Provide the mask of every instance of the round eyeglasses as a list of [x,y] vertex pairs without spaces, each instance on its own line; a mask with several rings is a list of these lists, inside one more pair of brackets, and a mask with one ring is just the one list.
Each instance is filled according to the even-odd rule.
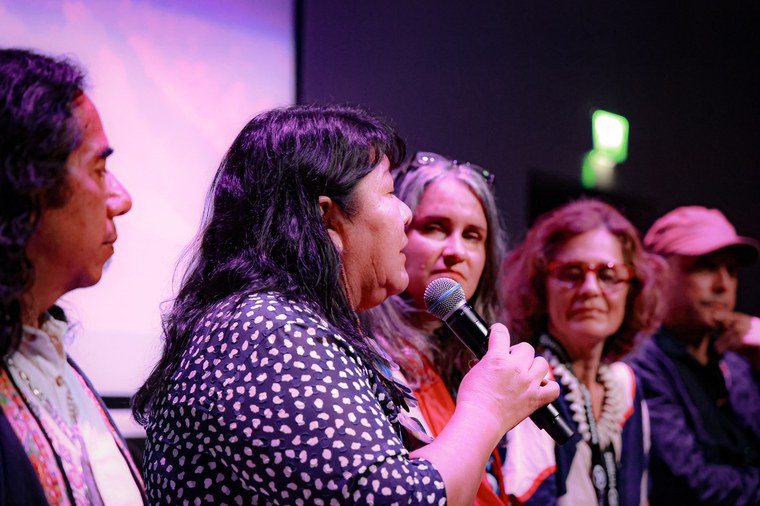
[[607,290],[619,288],[633,279],[635,272],[631,266],[624,264],[618,264],[614,262],[602,263],[570,262],[553,261],[548,264],[546,271],[549,276],[557,280],[559,283],[568,288],[575,288],[583,284],[589,271],[595,275],[600,287]]

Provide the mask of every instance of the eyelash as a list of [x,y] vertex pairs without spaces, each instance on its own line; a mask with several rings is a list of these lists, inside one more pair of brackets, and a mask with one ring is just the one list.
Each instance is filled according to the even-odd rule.
[[[437,223],[429,223],[420,228],[425,232],[435,232],[442,231],[448,233],[447,229],[441,225]],[[465,231],[463,235],[464,239],[480,242],[484,239],[483,238],[480,233],[471,231]]]

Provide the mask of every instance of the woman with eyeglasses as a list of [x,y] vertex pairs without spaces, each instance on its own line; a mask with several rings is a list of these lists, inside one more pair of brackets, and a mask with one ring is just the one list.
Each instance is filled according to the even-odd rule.
[[404,268],[405,226],[411,221],[411,210],[395,196],[391,170],[404,158],[404,144],[388,125],[361,109],[343,106],[294,106],[262,113],[251,120],[234,141],[219,168],[210,191],[206,216],[190,266],[165,321],[165,344],[162,357],[134,400],[134,413],[147,429],[144,475],[151,504],[277,504],[281,505],[386,504],[471,504],[491,450],[505,432],[558,394],[558,384],[541,382],[549,367],[528,345],[509,348],[509,335],[503,326],[493,325],[490,351],[464,378],[459,392],[463,402],[437,440],[410,453],[401,442],[407,424],[405,390],[389,373],[392,364],[380,350],[370,329],[359,324],[356,314],[407,288],[408,277]]
[[[493,173],[473,164],[457,162],[435,153],[419,152],[395,173],[396,195],[414,211],[412,221],[407,227],[408,243],[404,249],[409,285],[402,294],[390,298],[371,312],[376,332],[394,361],[400,365],[400,373],[411,386],[419,405],[418,417],[430,436],[437,436],[455,412],[455,402],[462,378],[470,368],[473,355],[441,321],[427,312],[423,297],[425,289],[432,280],[446,276],[461,284],[470,303],[487,322],[501,321],[502,304],[497,283],[505,246],[505,234],[493,193]],[[506,504],[499,453],[494,451],[478,491],[475,505]],[[421,443],[417,440],[406,440],[407,446],[412,447]]]
[[649,448],[648,418],[641,391],[631,368],[617,360],[631,350],[638,335],[647,335],[656,327],[662,305],[658,272],[662,272],[661,260],[643,250],[637,229],[612,206],[588,198],[570,203],[540,217],[528,233],[524,242],[507,256],[504,266],[503,279],[509,326],[513,334],[532,343],[550,365],[555,380],[561,384],[561,394],[555,405],[579,436],[560,447],[528,420],[509,432],[504,472],[508,492],[513,503],[531,505],[581,505],[630,506],[647,504],[647,464]]

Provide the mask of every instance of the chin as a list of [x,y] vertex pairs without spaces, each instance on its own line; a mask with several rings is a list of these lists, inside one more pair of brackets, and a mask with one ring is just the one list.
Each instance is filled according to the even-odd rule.
[[614,329],[609,326],[585,325],[575,326],[572,329],[572,333],[578,336],[585,336],[602,342],[615,333],[617,329]]
[[80,288],[85,288],[90,287],[98,283],[102,277],[102,271],[98,271],[97,275],[94,273],[88,273],[78,277],[68,290],[69,291]]
[[409,277],[404,270],[404,275],[400,277],[401,278],[391,285],[388,289],[388,293],[387,297],[400,294],[406,290],[409,284]]

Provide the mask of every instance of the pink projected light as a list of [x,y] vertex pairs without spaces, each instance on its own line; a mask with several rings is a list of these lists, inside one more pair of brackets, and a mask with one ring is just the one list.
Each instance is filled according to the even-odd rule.
[[88,92],[99,109],[107,136],[115,151],[108,166],[130,192],[135,203],[130,213],[116,220],[119,236],[112,262],[99,285],[70,294],[61,302],[78,326],[70,351],[103,395],[130,395],[141,384],[158,353],[160,342],[160,304],[172,297],[175,267],[182,251],[198,229],[207,188],[224,152],[244,124],[260,110],[293,103],[295,91],[292,4],[278,0],[197,2],[112,0],[64,2],[39,0],[18,1],[0,0],[0,45],[30,47],[54,54],[70,54],[88,69],[91,87]]

